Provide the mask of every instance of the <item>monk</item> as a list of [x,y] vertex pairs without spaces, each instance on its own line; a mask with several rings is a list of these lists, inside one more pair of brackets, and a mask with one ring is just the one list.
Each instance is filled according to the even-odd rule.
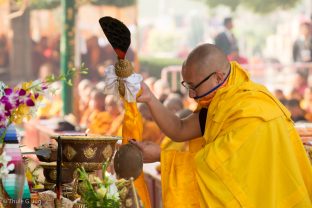
[[49,119],[49,118],[61,116],[62,109],[63,103],[61,96],[61,87],[62,87],[60,82],[56,82],[51,85],[51,86],[54,90],[55,88],[55,93],[53,97],[49,99],[48,99],[44,97],[41,102],[40,106],[37,111],[37,114],[38,118],[43,119]]
[[[213,44],[204,44],[195,48],[188,56],[182,67],[183,84],[189,91],[189,96],[198,101],[198,108],[193,114],[186,118],[181,120],[162,105],[142,82],[142,95],[136,100],[147,104],[155,120],[165,134],[175,141],[180,142],[203,136],[205,143],[196,153],[162,152],[157,145],[141,143],[133,141],[142,151],[145,162],[153,162],[161,160],[162,187],[164,207],[174,207],[170,204],[175,204],[176,207],[261,207],[312,207],[312,169],[300,138],[288,111],[264,86],[257,84],[250,80],[248,73],[236,62],[229,63],[225,54]],[[172,189],[178,190],[183,189],[185,190],[173,200],[165,194]]]
[[109,130],[112,123],[113,119],[109,113],[105,111],[105,94],[99,91],[96,90],[92,92],[89,107],[91,113],[87,121],[88,134],[89,133],[93,134],[106,135],[108,130]]
[[110,115],[113,119],[113,121],[108,132],[107,131],[107,135],[118,136],[122,136],[122,124],[124,116],[122,111],[121,104],[119,103],[117,98],[113,95],[107,95],[105,99],[105,106],[106,110]]
[[79,105],[80,119],[79,124],[82,128],[86,128],[87,124],[87,121],[91,113],[91,111],[89,107],[90,98],[92,90],[93,91],[94,91],[94,87],[90,84],[89,86],[89,84],[80,92],[78,93],[80,94]]

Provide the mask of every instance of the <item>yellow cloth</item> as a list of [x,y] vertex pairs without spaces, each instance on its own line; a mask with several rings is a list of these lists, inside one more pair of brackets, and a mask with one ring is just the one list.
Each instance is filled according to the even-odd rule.
[[[170,207],[170,203],[179,203],[182,199],[187,205],[182,204],[178,207],[195,207],[190,204],[197,201],[189,201],[199,192],[200,207],[228,207],[232,208],[239,207],[263,207],[267,208],[274,207],[312,207],[312,168],[305,152],[300,138],[294,127],[293,123],[290,119],[290,113],[262,86],[251,82],[247,73],[235,62],[231,63],[232,70],[227,85],[218,91],[209,106],[204,137],[206,145],[197,152],[194,161],[191,153],[183,155],[179,155],[164,151],[161,156],[161,165],[163,194],[165,208]],[[176,197],[166,194],[173,185],[185,190],[180,196]],[[195,181],[194,175],[196,175],[196,184],[190,183],[190,186],[182,186],[187,182]],[[195,190],[197,184],[200,190]],[[192,167],[197,171],[192,171]]]
[[169,150],[185,151],[186,149],[186,143],[184,142],[175,142],[169,138],[170,137],[165,136],[161,143],[160,148],[161,146],[162,151]]
[[198,138],[189,141],[189,151],[184,152],[175,150],[166,150],[162,149],[161,156],[161,177],[162,191],[163,207],[166,208],[196,208],[200,207],[200,203],[199,198],[200,195],[198,185],[196,179],[194,157],[197,151],[201,149],[204,142],[204,138]]
[[196,179],[195,172],[194,153],[175,151],[173,150],[161,151],[161,172],[162,194],[162,200],[164,208],[199,208],[199,190]]
[[[137,106],[135,102],[130,103],[124,100],[124,105],[125,111],[122,130],[123,144],[127,144],[129,139],[135,139],[138,141],[142,141],[142,136],[143,128],[142,117],[138,110]],[[150,208],[151,206],[148,190],[144,179],[144,175],[142,171],[142,174],[136,179],[134,183],[140,197],[144,205],[144,208]]]
[[189,141],[189,145],[188,143],[189,148],[189,152],[195,153],[199,151],[205,144],[205,141],[203,137],[200,137]]
[[100,112],[96,111],[90,114],[89,123],[88,127],[89,131],[88,133],[94,134],[107,135],[108,130],[109,130],[111,125],[113,121],[113,119],[109,113],[104,111]]

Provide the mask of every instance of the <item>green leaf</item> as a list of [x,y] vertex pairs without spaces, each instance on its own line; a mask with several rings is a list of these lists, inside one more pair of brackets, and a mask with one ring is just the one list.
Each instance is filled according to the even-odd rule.
[[72,80],[68,80],[67,83],[70,87],[71,86],[73,85]]

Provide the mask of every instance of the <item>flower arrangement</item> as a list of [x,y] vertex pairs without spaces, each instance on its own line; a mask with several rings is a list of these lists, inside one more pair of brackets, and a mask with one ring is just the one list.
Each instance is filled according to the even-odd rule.
[[95,176],[91,179],[89,175],[83,167],[77,169],[79,174],[79,178],[82,182],[82,186],[83,192],[81,198],[81,202],[88,207],[92,207],[121,208],[125,207],[134,208],[143,208],[143,204],[136,192],[133,181],[133,177],[128,180],[122,179],[117,180],[114,176],[107,172],[107,168],[109,164],[109,160],[102,164],[102,177],[101,179]]
[[51,75],[45,78],[45,80],[39,80],[21,83],[21,84],[13,88],[7,86],[2,82],[0,82],[0,128],[5,129],[0,136],[0,148],[2,148],[5,135],[7,129],[12,123],[19,124],[25,119],[28,120],[34,116],[39,106],[40,101],[42,100],[44,96],[55,93],[55,89],[51,89],[50,86],[53,83],[57,81],[65,81],[68,85],[72,85],[71,78],[78,72],[82,74],[86,74],[89,70],[82,64],[79,70],[76,70],[75,68],[68,70],[66,74],[62,74],[58,76]]
[[102,168],[102,179],[98,178],[99,177],[94,177],[95,187],[94,185],[90,180],[88,174],[83,167],[77,169],[83,184],[82,185],[84,188],[84,193],[82,193],[82,197],[83,201],[87,206],[88,207],[100,207],[115,208],[119,208],[121,203],[120,201],[119,194],[116,184],[116,179],[110,174],[106,171],[108,164],[108,162],[104,162]]

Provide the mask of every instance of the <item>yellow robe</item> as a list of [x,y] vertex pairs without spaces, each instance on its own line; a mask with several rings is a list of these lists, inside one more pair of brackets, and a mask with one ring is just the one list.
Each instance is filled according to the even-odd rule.
[[[240,207],[263,207],[267,208],[274,207],[312,207],[312,169],[305,152],[300,138],[290,118],[290,113],[263,86],[253,83],[247,74],[236,62],[231,62],[231,73],[227,85],[216,93],[208,109],[204,138],[206,145],[195,154],[195,161],[191,153],[183,155],[180,159],[173,160],[167,153],[162,153],[161,159],[162,169],[162,175],[167,176],[164,186],[173,187],[172,181],[176,183],[181,187],[179,179],[189,182],[190,186],[184,186],[188,195],[181,195],[180,200],[187,198],[184,202],[192,199],[190,195],[199,194],[200,207],[227,207],[231,208]],[[170,207],[170,198],[166,197],[164,203],[164,207]],[[196,207],[187,202],[187,205],[178,207]],[[182,171],[188,169],[188,174]],[[196,179],[196,184],[191,183]]]
[[185,151],[170,149],[174,146],[167,146],[168,149],[162,149],[161,156],[161,173],[162,195],[163,207],[166,208],[199,208],[200,206],[199,195],[200,197],[199,188],[196,179],[194,157],[197,151],[201,149],[204,144],[204,139],[202,137],[188,141],[188,151],[184,152]]
[[171,150],[184,151],[186,150],[186,146],[187,146],[185,142],[175,142],[169,138],[170,137],[165,136],[160,145],[160,146],[162,150],[162,151]]

